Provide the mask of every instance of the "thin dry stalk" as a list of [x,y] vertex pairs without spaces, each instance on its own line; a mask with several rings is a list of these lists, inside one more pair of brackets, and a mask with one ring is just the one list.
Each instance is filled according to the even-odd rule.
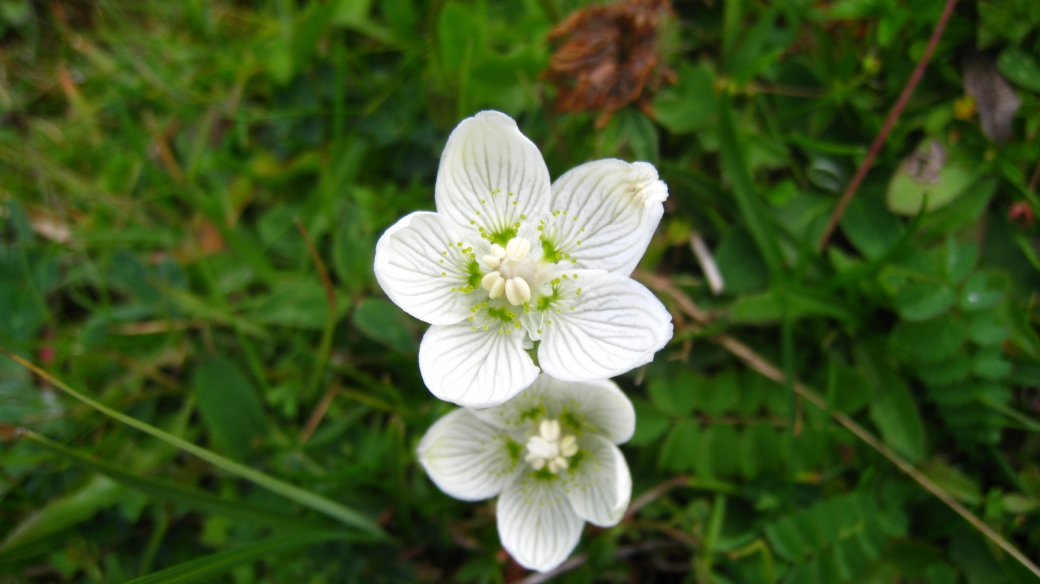
[[951,16],[957,0],[947,0],[944,9],[921,58],[911,76],[908,80],[895,104],[885,120],[883,125],[866,156],[861,163],[834,210],[820,239],[817,247],[821,250],[825,248],[832,234],[851,200],[856,193],[895,124],[924,73],[941,36]]

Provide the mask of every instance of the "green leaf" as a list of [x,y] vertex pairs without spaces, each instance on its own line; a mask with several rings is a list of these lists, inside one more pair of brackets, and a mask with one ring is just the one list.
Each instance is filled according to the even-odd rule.
[[924,453],[924,428],[918,408],[907,387],[893,374],[885,374],[884,386],[876,387],[876,394],[870,405],[870,416],[877,426],[884,441],[900,454],[912,462],[920,460]]
[[68,395],[115,420],[153,436],[169,444],[194,455],[229,473],[254,483],[288,499],[310,508],[358,529],[368,535],[380,539],[386,538],[386,534],[368,518],[350,508],[312,492],[292,485],[251,468],[233,461],[160,429],[114,410],[82,394],[41,368],[0,346],[0,351],[16,362],[28,369]]
[[394,305],[388,301],[376,298],[369,298],[357,307],[352,316],[352,325],[366,336],[390,348],[402,353],[414,353],[418,351],[418,346],[409,329],[407,317]]
[[[329,308],[328,297],[323,286],[317,282],[302,281],[280,287],[256,308],[252,319],[263,324],[322,331],[329,317]],[[344,302],[338,301],[338,309],[342,313],[346,307]]]
[[945,258],[945,273],[946,281],[951,284],[957,284],[964,280],[970,273],[978,259],[979,251],[978,245],[974,243],[958,244],[951,236],[947,240]]
[[981,350],[972,358],[971,364],[972,370],[978,377],[989,380],[998,380],[1006,378],[1011,372],[1011,363],[1004,359],[1002,350],[998,347],[994,347]]
[[893,330],[891,336],[892,354],[904,359],[914,359],[927,362],[941,361],[955,354],[960,348],[967,336],[967,330],[964,324],[949,314],[937,318],[921,322],[900,322]]
[[870,189],[864,188],[849,204],[840,222],[842,231],[857,250],[866,258],[872,260],[883,257],[899,243],[904,229],[898,218],[886,209],[883,201]]
[[272,537],[262,541],[237,547],[183,563],[143,577],[132,580],[127,584],[183,584],[205,580],[211,580],[216,576],[223,574],[244,563],[261,560],[291,549],[344,538],[344,534],[336,532],[325,533]]
[[968,327],[968,337],[976,344],[983,347],[997,345],[1001,343],[1010,336],[1011,331],[1004,318],[994,311],[984,311],[976,314],[970,319]]
[[904,320],[913,321],[928,320],[944,313],[956,302],[956,294],[952,288],[940,282],[924,281],[910,284],[899,290],[894,300],[900,315]]
[[658,467],[664,471],[673,472],[686,472],[694,468],[697,457],[698,447],[701,441],[701,433],[698,423],[691,419],[681,419],[673,425],[661,447],[658,458]]
[[930,212],[949,204],[963,194],[979,177],[981,168],[964,157],[952,152],[947,159],[947,151],[952,148],[935,139],[926,139],[915,152],[903,161],[889,183],[886,195],[886,204],[892,212],[907,216],[917,215],[927,199],[925,210]]
[[30,515],[11,530],[0,546],[0,552],[7,554],[87,520],[100,510],[113,506],[126,496],[126,489],[107,477],[95,474],[88,482],[69,494],[48,502],[44,507]]
[[698,396],[704,392],[706,380],[702,377],[686,370],[681,370],[677,375],[656,377],[650,380],[648,384],[648,393],[653,404],[661,413],[674,416],[687,416],[691,414],[698,400]]
[[733,410],[741,400],[741,383],[736,372],[732,370],[727,370],[711,378],[698,404],[704,413],[713,416],[720,416]]
[[997,69],[1011,82],[1031,91],[1040,93],[1040,66],[1035,57],[1018,47],[1009,47],[999,54],[997,61]]
[[976,272],[970,276],[963,286],[960,297],[960,305],[963,310],[970,311],[979,311],[991,308],[1001,301],[1009,285],[1009,281],[1004,274],[983,272]]
[[769,276],[769,271],[757,249],[755,243],[746,230],[739,226],[733,226],[723,237],[715,251],[715,258],[724,281],[726,292],[736,294],[760,291],[768,284]]
[[781,268],[783,261],[777,241],[761,200],[753,185],[744,156],[737,138],[737,134],[732,117],[732,109],[729,100],[724,98],[719,100],[719,110],[720,116],[719,133],[721,164],[725,175],[731,183],[745,226],[751,234],[762,257],[772,273]]
[[195,371],[193,389],[203,418],[215,443],[239,459],[247,457],[267,434],[267,425],[257,391],[249,380],[232,361],[220,357],[202,363]]
[[730,424],[714,424],[707,427],[702,434],[702,440],[710,445],[712,468],[716,477],[723,478],[732,478],[741,472],[739,456],[739,439],[735,427]]
[[715,78],[711,70],[703,63],[694,65],[684,62],[678,67],[677,74],[678,80],[676,86],[663,88],[654,100],[654,110],[657,121],[673,134],[681,134],[695,132],[716,123],[718,118],[718,100],[714,88]]
[[671,419],[663,415],[654,407],[642,399],[632,398],[632,402],[636,412],[636,427],[633,437],[629,440],[628,444],[635,446],[647,445],[655,442],[672,426]]
[[977,505],[982,499],[982,492],[976,481],[939,459],[933,459],[922,465],[919,470],[945,491],[961,502],[970,505]]

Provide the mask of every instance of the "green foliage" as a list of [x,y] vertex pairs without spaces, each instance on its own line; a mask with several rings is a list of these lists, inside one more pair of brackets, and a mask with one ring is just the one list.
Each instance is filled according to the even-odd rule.
[[[1036,580],[837,420],[847,415],[1033,559],[1040,553],[1040,335],[1040,239],[1035,172],[1040,155],[1040,4],[1032,0],[959,2],[928,69],[824,250],[816,247],[825,225],[927,44],[943,2],[889,0],[679,3],[660,31],[661,60],[676,76],[641,104],[623,108],[598,128],[599,112],[553,113],[553,90],[541,77],[550,60],[549,30],[585,0],[326,0],[71,2],[0,1],[0,346],[42,366],[68,385],[42,378],[0,355],[0,582],[78,582],[513,582],[523,577],[500,551],[491,504],[454,501],[431,484],[414,458],[418,439],[449,407],[431,397],[415,363],[424,326],[387,301],[371,272],[376,240],[399,216],[433,208],[433,187],[443,142],[459,120],[487,107],[508,112],[543,152],[552,176],[597,157],[651,160],[670,187],[665,216],[640,268],[669,280],[711,319],[707,324],[676,318],[676,338],[648,366],[618,380],[638,411],[635,437],[624,446],[640,508],[616,528],[587,530],[578,551],[586,561],[557,580],[564,582],[827,582],[961,584]],[[1002,146],[987,138],[982,121],[994,105],[967,98],[961,60],[974,49],[987,52],[1020,101]],[[743,358],[717,343],[720,334],[735,338],[827,399],[823,410],[749,368]],[[689,244],[695,231],[712,253],[725,286],[713,292]],[[661,295],[676,315],[684,314],[672,295]]]

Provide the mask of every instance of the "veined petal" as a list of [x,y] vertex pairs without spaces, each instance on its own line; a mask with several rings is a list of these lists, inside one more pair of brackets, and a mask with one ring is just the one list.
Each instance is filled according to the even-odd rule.
[[629,400],[613,381],[603,379],[581,382],[566,382],[555,379],[546,374],[540,374],[533,384],[511,400],[498,406],[473,411],[474,415],[488,423],[509,431],[527,431],[532,421],[545,418],[560,420],[567,432],[581,436],[590,435],[599,435],[616,444],[626,442],[634,433],[636,418],[634,408]]
[[487,253],[488,245],[484,240],[464,241],[446,218],[431,212],[416,212],[402,218],[382,235],[377,244],[374,265],[374,272],[381,287],[391,300],[412,316],[432,324],[454,324],[468,317],[472,306],[486,299],[486,293],[471,281],[478,262],[475,258]]
[[547,248],[552,249],[562,258],[566,255],[565,264],[580,268],[603,270],[629,276],[642,257],[663,214],[663,202],[668,196],[667,186],[660,179],[654,166],[645,162],[628,163],[617,159],[606,159],[587,163],[574,168],[558,178],[552,186],[551,216],[545,220],[542,233],[548,242]]
[[475,329],[467,321],[456,325],[430,327],[420,344],[419,359],[420,372],[427,386],[437,398],[463,406],[478,408],[500,404],[511,398],[533,382],[539,371],[523,348],[524,332],[504,324],[500,329],[483,330],[480,326]]
[[631,475],[624,456],[618,448],[605,438],[598,436],[587,436],[579,440],[580,448],[579,453],[572,459],[569,469],[562,473],[567,496],[575,512],[581,518],[600,527],[609,527],[617,524],[624,514],[630,501],[632,486]]
[[515,235],[525,218],[536,220],[548,210],[551,191],[548,170],[537,147],[520,132],[514,120],[498,111],[484,111],[461,122],[451,134],[442,154],[436,182],[435,194],[437,209],[462,229],[478,231],[503,246]]
[[497,525],[503,547],[520,564],[529,569],[545,572],[557,567],[569,556],[579,541],[584,522],[574,511],[564,491],[563,481],[557,477],[547,478],[536,478],[536,473],[529,473],[505,488],[497,503]]
[[664,347],[672,336],[671,316],[661,303],[650,291],[630,278],[616,274],[588,271],[575,271],[581,277],[562,280],[559,299],[550,306],[542,330],[538,358],[542,369],[551,376],[564,381],[581,381],[613,377],[651,361],[655,352]]
[[465,409],[458,409],[444,416],[433,425],[423,437],[417,449],[419,460],[434,483],[445,493],[455,498],[470,501],[483,500],[497,495],[511,482],[524,467],[519,461],[523,446],[502,430],[485,423]]

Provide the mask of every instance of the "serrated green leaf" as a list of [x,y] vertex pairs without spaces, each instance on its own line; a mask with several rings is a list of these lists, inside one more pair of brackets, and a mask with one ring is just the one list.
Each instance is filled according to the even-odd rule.
[[692,419],[682,419],[675,423],[669,432],[661,448],[658,458],[658,467],[665,471],[676,472],[686,472],[694,468],[702,440],[699,425]]
[[1018,47],[1009,47],[1002,51],[997,60],[997,68],[1009,81],[1034,92],[1040,92],[1040,65],[1034,56]]
[[901,322],[892,330],[891,341],[894,355],[906,360],[918,360],[926,362],[940,361],[955,355],[967,337],[967,330],[964,324],[949,314],[937,318],[921,322]]
[[904,320],[913,321],[919,321],[931,319],[944,313],[956,302],[956,292],[944,283],[925,281],[912,283],[899,290],[894,300],[900,315]]
[[975,272],[965,282],[960,295],[960,307],[967,311],[979,311],[991,308],[1001,301],[1009,285],[1007,277],[1002,274],[985,272]]
[[692,412],[699,398],[705,391],[706,380],[701,376],[692,373],[686,370],[682,370],[675,376],[652,378],[648,384],[648,393],[653,404],[659,412],[673,416],[689,416]]

